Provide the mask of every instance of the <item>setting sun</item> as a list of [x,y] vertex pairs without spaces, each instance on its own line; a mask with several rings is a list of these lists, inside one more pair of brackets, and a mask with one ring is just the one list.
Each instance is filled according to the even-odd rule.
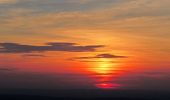
[[96,69],[97,74],[98,73],[104,74],[111,73],[109,72],[114,69],[111,68],[113,68],[112,64],[108,63],[109,62],[105,62],[100,64],[99,65]]
[[107,58],[103,59],[105,58],[101,59],[100,58],[99,62],[95,62],[97,63],[93,65],[96,65],[89,69],[96,73],[100,74],[104,74],[113,73],[111,72],[117,69],[115,68],[119,66],[118,65],[117,63],[113,63],[111,60],[112,59],[105,59]]

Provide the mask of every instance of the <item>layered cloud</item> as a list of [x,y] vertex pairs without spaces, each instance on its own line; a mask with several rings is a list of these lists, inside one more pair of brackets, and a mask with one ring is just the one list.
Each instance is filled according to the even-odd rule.
[[96,51],[97,48],[104,47],[103,45],[91,45],[81,46],[74,43],[70,43],[56,42],[49,42],[51,43],[46,43],[46,45],[42,46],[29,45],[25,45],[16,43],[0,43],[0,53],[23,53],[38,52],[54,51],[59,51],[74,52],[92,52]]

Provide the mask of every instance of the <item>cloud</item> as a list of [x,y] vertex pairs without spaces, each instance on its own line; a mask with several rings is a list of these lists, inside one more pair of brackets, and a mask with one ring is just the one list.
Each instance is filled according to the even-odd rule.
[[27,57],[47,57],[47,56],[40,54],[25,54],[22,56]]
[[40,46],[30,45],[26,45],[15,43],[0,43],[0,53],[24,53],[39,52],[55,51],[59,51],[74,52],[92,52],[96,51],[97,48],[104,47],[104,45],[90,45],[82,46],[75,44],[77,43],[72,43],[56,42],[48,42],[50,43],[46,43],[46,45]]
[[118,61],[106,61],[94,60],[78,60],[81,62],[87,62],[94,63],[99,62],[100,63],[104,62],[111,63],[122,63]]
[[94,57],[95,58],[125,58],[127,56],[120,56],[109,54],[100,54]]
[[[31,36],[37,36],[37,34],[42,37],[47,37],[41,34],[51,35],[52,31],[59,31],[65,33],[66,27],[70,32],[78,29],[83,31],[87,30],[100,30],[102,31],[109,30],[114,32],[114,34],[123,36],[127,34],[120,34],[119,32],[129,33],[128,36],[140,35],[141,36],[156,36],[156,34],[160,34],[162,37],[162,34],[169,34],[168,28],[169,29],[169,8],[170,0],[150,0],[152,1],[146,0],[111,0],[113,1],[107,0],[69,0],[71,1],[65,0],[49,0],[47,3],[46,0],[21,0],[18,4],[7,7],[1,7],[1,12],[4,15],[0,18],[1,32],[0,34],[5,34],[9,37],[13,37],[21,34],[30,35],[26,33],[32,33]],[[84,5],[79,5],[75,6],[74,2],[81,2],[84,1],[93,1],[92,5],[91,2]],[[97,8],[94,6],[99,6]]]
[[0,4],[7,4],[16,3],[18,1],[16,0],[0,0]]
[[77,60],[80,59],[78,60],[90,59],[103,58],[113,59],[122,58],[127,58],[127,56],[121,56],[109,54],[99,54],[95,56],[81,57],[77,57],[70,59],[73,60]]
[[10,68],[6,66],[2,66],[4,67],[0,67],[0,71],[12,71],[17,69],[14,68]]

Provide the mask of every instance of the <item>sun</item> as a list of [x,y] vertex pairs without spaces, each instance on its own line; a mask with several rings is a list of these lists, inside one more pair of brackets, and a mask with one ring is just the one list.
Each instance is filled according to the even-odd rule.
[[111,63],[113,62],[109,59],[105,59],[107,58],[103,59],[105,58],[99,60],[102,62],[98,62],[95,66],[95,67],[92,68],[93,71],[99,74],[108,74],[112,72],[116,67],[116,64],[115,63]]
[[100,64],[99,65],[96,69],[97,72],[103,74],[111,73],[109,72],[113,69],[110,67],[112,67],[110,63],[106,62]]
[[114,59],[104,58],[99,58],[101,59],[97,59],[99,60],[93,64],[89,69],[92,73],[93,71],[95,84],[95,88],[96,87],[100,89],[117,89],[121,87],[121,84],[113,82],[113,79],[114,81],[116,77],[114,76],[119,74],[119,71],[118,71],[120,67],[119,68],[120,64],[118,63],[114,63],[116,62],[112,60]]

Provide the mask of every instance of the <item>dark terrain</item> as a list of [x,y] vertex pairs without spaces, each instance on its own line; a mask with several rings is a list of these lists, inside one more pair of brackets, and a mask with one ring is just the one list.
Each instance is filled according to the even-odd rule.
[[130,90],[126,91],[124,90],[120,91],[104,90],[1,90],[0,93],[0,100],[170,100],[170,92],[168,91],[142,91]]

